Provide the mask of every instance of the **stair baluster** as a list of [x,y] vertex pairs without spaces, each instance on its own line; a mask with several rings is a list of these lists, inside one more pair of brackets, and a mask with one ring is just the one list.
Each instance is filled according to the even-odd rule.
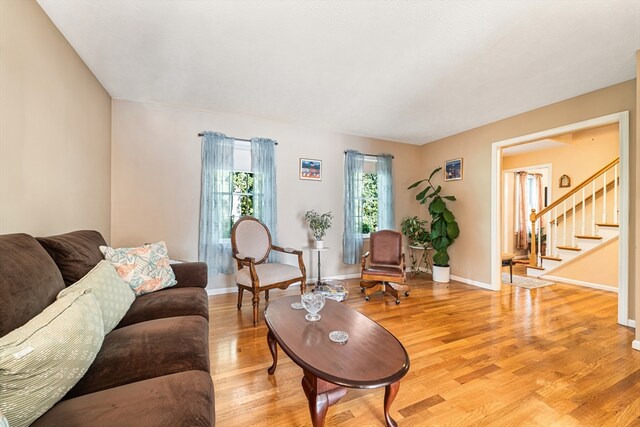
[[576,247],[576,218],[575,207],[576,203],[575,198],[575,192],[572,197],[572,228],[571,245],[572,247]]
[[606,178],[606,172],[604,172],[603,175],[603,195],[602,216],[602,223],[606,224],[607,222],[607,211],[606,213],[607,207],[607,198],[606,189],[607,185]]
[[586,232],[585,209],[585,188],[583,188],[582,191],[582,197],[581,214],[581,218],[582,222],[581,227],[581,235],[585,236]]
[[562,207],[563,213],[563,246],[567,246],[567,242],[566,225],[566,210],[567,212],[566,205],[566,201],[567,200],[563,201],[563,209]]
[[619,220],[618,215],[619,217],[618,206],[618,165],[615,165],[614,170],[614,209],[613,214],[614,218],[613,223],[617,225]]
[[595,185],[595,181],[596,180],[592,181],[592,196],[591,200],[592,208],[592,230],[591,235],[596,235],[596,230],[595,209],[596,201],[595,194],[596,196]]

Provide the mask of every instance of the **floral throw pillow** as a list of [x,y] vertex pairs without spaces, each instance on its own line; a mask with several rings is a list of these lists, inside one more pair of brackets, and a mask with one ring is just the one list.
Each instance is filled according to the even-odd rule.
[[105,260],[109,261],[115,268],[121,278],[128,283],[137,296],[156,291],[175,285],[176,281],[172,268],[170,266],[166,243],[162,241],[157,243],[144,245],[139,247],[125,248],[119,248],[115,249],[107,246],[100,246],[100,250],[104,254]]

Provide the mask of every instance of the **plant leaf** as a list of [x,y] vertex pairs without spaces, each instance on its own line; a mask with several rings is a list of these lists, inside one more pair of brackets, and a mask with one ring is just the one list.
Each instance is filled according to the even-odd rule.
[[459,228],[456,222],[452,222],[448,224],[447,225],[447,230],[446,235],[450,238],[452,242],[455,239],[459,236]]
[[445,209],[443,212],[443,216],[444,220],[448,223],[451,223],[455,221],[455,218],[453,214],[449,209]]
[[449,262],[449,257],[446,251],[447,250],[440,250],[435,253],[433,257],[433,261],[434,265],[442,267],[447,267]]
[[456,201],[456,200],[455,196],[441,196],[444,198],[451,201]]
[[428,179],[429,180],[431,180],[435,174],[441,170],[442,168],[443,167],[439,167],[435,169],[434,169],[430,175]]
[[429,206],[429,210],[433,217],[433,213],[442,213],[443,211],[446,207],[445,202],[439,197],[435,197]]
[[410,185],[407,189],[412,189],[416,187],[422,183],[423,182],[427,180],[425,179],[418,181]]

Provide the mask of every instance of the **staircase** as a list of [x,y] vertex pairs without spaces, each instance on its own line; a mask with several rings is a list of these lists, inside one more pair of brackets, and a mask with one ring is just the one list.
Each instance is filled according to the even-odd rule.
[[[619,159],[617,157],[566,194],[539,212],[532,210],[530,218],[537,239],[532,239],[527,272],[529,276],[538,277],[549,274],[561,266],[595,251],[607,242],[619,237],[618,223],[619,179],[618,173]],[[546,246],[543,253],[538,243],[546,241]]]

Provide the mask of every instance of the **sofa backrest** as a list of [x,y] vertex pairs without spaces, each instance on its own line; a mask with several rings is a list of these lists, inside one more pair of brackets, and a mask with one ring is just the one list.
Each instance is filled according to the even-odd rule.
[[0,235],[0,336],[3,336],[15,329],[25,324],[54,301],[58,293],[65,288],[64,282],[60,271],[50,256],[34,237],[26,234]]
[[94,230],[80,230],[55,236],[45,237],[38,237],[37,240],[46,250],[57,265],[67,286],[71,285],[81,279],[103,259],[103,256],[99,249],[99,246],[107,246],[105,240],[99,232]]

